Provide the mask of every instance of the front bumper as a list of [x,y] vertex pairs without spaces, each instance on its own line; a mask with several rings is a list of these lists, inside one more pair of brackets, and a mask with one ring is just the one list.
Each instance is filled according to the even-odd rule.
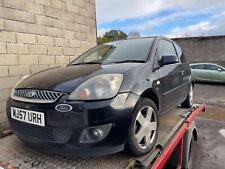
[[[129,128],[133,110],[139,98],[140,97],[132,93],[123,93],[118,95],[114,98],[109,100],[85,102],[72,101],[67,101],[67,96],[63,96],[56,102],[52,104],[46,104],[26,103],[9,99],[7,105],[7,115],[13,132],[23,141],[35,149],[49,153],[78,156],[97,156],[115,153],[123,150],[128,137],[128,130]],[[45,127],[41,127],[17,121],[10,117],[10,107],[14,107],[41,112],[45,113]],[[108,124],[112,123],[112,126],[104,140],[94,143],[82,144],[80,141],[81,134],[86,128]],[[74,108],[69,112],[59,112],[54,109],[59,104],[69,104]]]

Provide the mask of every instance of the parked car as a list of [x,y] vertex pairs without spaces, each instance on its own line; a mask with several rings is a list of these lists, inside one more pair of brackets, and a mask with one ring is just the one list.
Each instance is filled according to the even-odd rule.
[[193,64],[190,64],[192,72],[193,79],[197,82],[214,82],[225,83],[225,66],[219,64],[209,63],[197,63]]
[[158,119],[160,115],[181,104],[184,107],[188,108],[192,106],[193,102],[193,92],[191,76],[191,70],[186,60],[180,47],[173,41],[165,37],[151,37],[145,38],[117,41],[97,46],[89,50],[64,67],[53,68],[24,78],[14,89],[7,103],[7,113],[12,130],[18,137],[28,145],[40,151],[45,151],[64,155],[69,154],[81,156],[94,156],[110,154],[121,151],[125,148],[133,155],[138,156],[148,153],[153,147],[156,141],[158,134],[159,123]]

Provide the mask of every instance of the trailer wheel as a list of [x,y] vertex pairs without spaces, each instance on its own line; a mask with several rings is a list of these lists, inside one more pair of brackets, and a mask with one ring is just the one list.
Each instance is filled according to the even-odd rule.
[[144,98],[139,101],[139,102],[135,108],[134,113],[134,114],[129,131],[128,143],[127,143],[126,147],[129,153],[134,156],[141,156],[146,154],[151,151],[155,144],[156,140],[158,136],[158,111],[157,107],[153,101],[149,99],[145,98]]
[[193,91],[193,85],[191,85],[191,86],[186,99],[182,104],[181,102],[181,107],[186,108],[192,108],[193,104],[193,94],[194,96]]
[[182,168],[185,169],[192,169],[194,154],[194,149],[195,139],[194,141],[193,136],[190,143],[189,153],[188,158],[188,162],[186,168]]

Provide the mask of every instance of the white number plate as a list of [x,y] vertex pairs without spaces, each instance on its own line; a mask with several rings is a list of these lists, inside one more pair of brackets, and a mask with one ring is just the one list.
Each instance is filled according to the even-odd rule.
[[40,126],[45,126],[45,118],[44,113],[28,110],[21,109],[13,107],[11,107],[11,118],[12,118],[19,121],[32,124]]

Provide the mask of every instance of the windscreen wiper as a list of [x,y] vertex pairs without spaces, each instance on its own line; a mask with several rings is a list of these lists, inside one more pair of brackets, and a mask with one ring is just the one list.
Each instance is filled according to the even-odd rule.
[[116,63],[114,64],[121,63],[144,63],[147,61],[143,60],[121,60],[123,61],[118,61],[106,63],[107,64],[113,64]]
[[69,64],[72,65],[79,65],[92,64],[102,64],[99,62],[81,62],[83,63],[79,63]]

